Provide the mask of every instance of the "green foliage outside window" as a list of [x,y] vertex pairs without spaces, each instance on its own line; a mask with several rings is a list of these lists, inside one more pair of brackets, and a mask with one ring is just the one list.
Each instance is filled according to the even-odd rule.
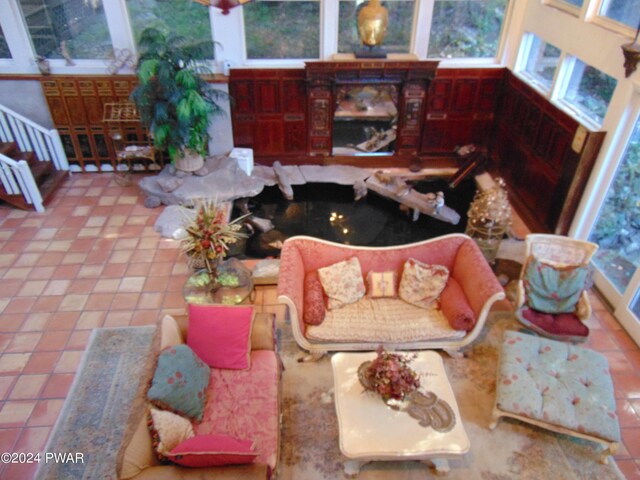
[[498,49],[501,31],[508,0],[475,0],[471,1],[451,0],[436,0],[434,7],[428,51],[428,58],[480,58],[495,57]]
[[640,119],[636,125],[634,133],[612,184],[589,240],[599,243],[600,249],[595,260],[620,291],[624,290],[636,268],[640,266]]
[[320,27],[320,1],[260,1],[247,4],[243,6],[247,55],[248,59],[319,59]]
[[0,58],[11,58],[11,55],[5,38],[2,30],[0,26]]

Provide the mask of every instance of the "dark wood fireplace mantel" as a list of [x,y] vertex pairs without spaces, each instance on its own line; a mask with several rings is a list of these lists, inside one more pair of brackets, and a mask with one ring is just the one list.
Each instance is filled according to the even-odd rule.
[[332,130],[335,107],[335,95],[339,85],[368,85],[383,84],[396,86],[400,93],[398,99],[398,124],[395,155],[416,156],[420,147],[424,124],[423,120],[427,102],[427,94],[431,82],[435,77],[439,61],[400,61],[378,60],[355,61],[307,62],[305,68],[305,79],[308,91],[308,109],[310,124],[308,131],[308,155],[330,157],[332,153]]

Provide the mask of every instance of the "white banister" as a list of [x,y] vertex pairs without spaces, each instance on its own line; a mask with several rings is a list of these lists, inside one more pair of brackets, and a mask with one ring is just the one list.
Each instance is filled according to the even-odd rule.
[[16,195],[17,194],[22,194],[27,204],[31,205],[39,212],[44,212],[43,200],[40,192],[31,172],[31,170],[27,162],[23,160],[16,161],[0,153],[0,181],[8,194]]
[[52,161],[56,170],[69,170],[69,166],[59,134],[56,129],[48,129],[28,119],[22,115],[0,104],[0,141],[5,142],[16,142],[23,152],[34,152],[39,161]]

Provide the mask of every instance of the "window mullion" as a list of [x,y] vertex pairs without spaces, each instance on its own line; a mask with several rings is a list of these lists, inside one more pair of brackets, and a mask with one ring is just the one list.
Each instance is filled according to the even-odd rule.
[[418,58],[423,60],[427,58],[433,12],[435,0],[417,0],[416,11],[414,17],[413,33],[411,43],[410,52],[416,55]]
[[320,18],[321,23],[320,36],[320,59],[329,59],[338,52],[338,43],[339,13],[339,0],[325,0],[320,2],[321,9]]
[[11,53],[12,59],[16,70],[22,73],[34,73],[38,72],[34,59],[35,54],[26,25],[23,20],[21,12],[16,0],[0,0],[0,11],[3,13],[0,16],[0,24],[4,33],[7,44]]
[[135,54],[136,52],[136,45],[133,35],[125,0],[110,1],[103,2],[103,6],[112,44],[114,50],[127,50]]

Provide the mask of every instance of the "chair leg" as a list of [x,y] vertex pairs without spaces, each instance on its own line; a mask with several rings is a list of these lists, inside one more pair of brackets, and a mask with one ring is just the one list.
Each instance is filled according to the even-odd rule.
[[489,428],[493,431],[497,426],[501,417],[500,412],[497,408],[494,407],[493,409],[491,423],[490,421]]
[[609,463],[608,458],[609,460],[609,456],[614,456],[617,451],[619,444],[616,442],[611,442],[613,443],[609,443],[607,448],[602,452],[600,456],[599,461],[601,464],[607,464]]

